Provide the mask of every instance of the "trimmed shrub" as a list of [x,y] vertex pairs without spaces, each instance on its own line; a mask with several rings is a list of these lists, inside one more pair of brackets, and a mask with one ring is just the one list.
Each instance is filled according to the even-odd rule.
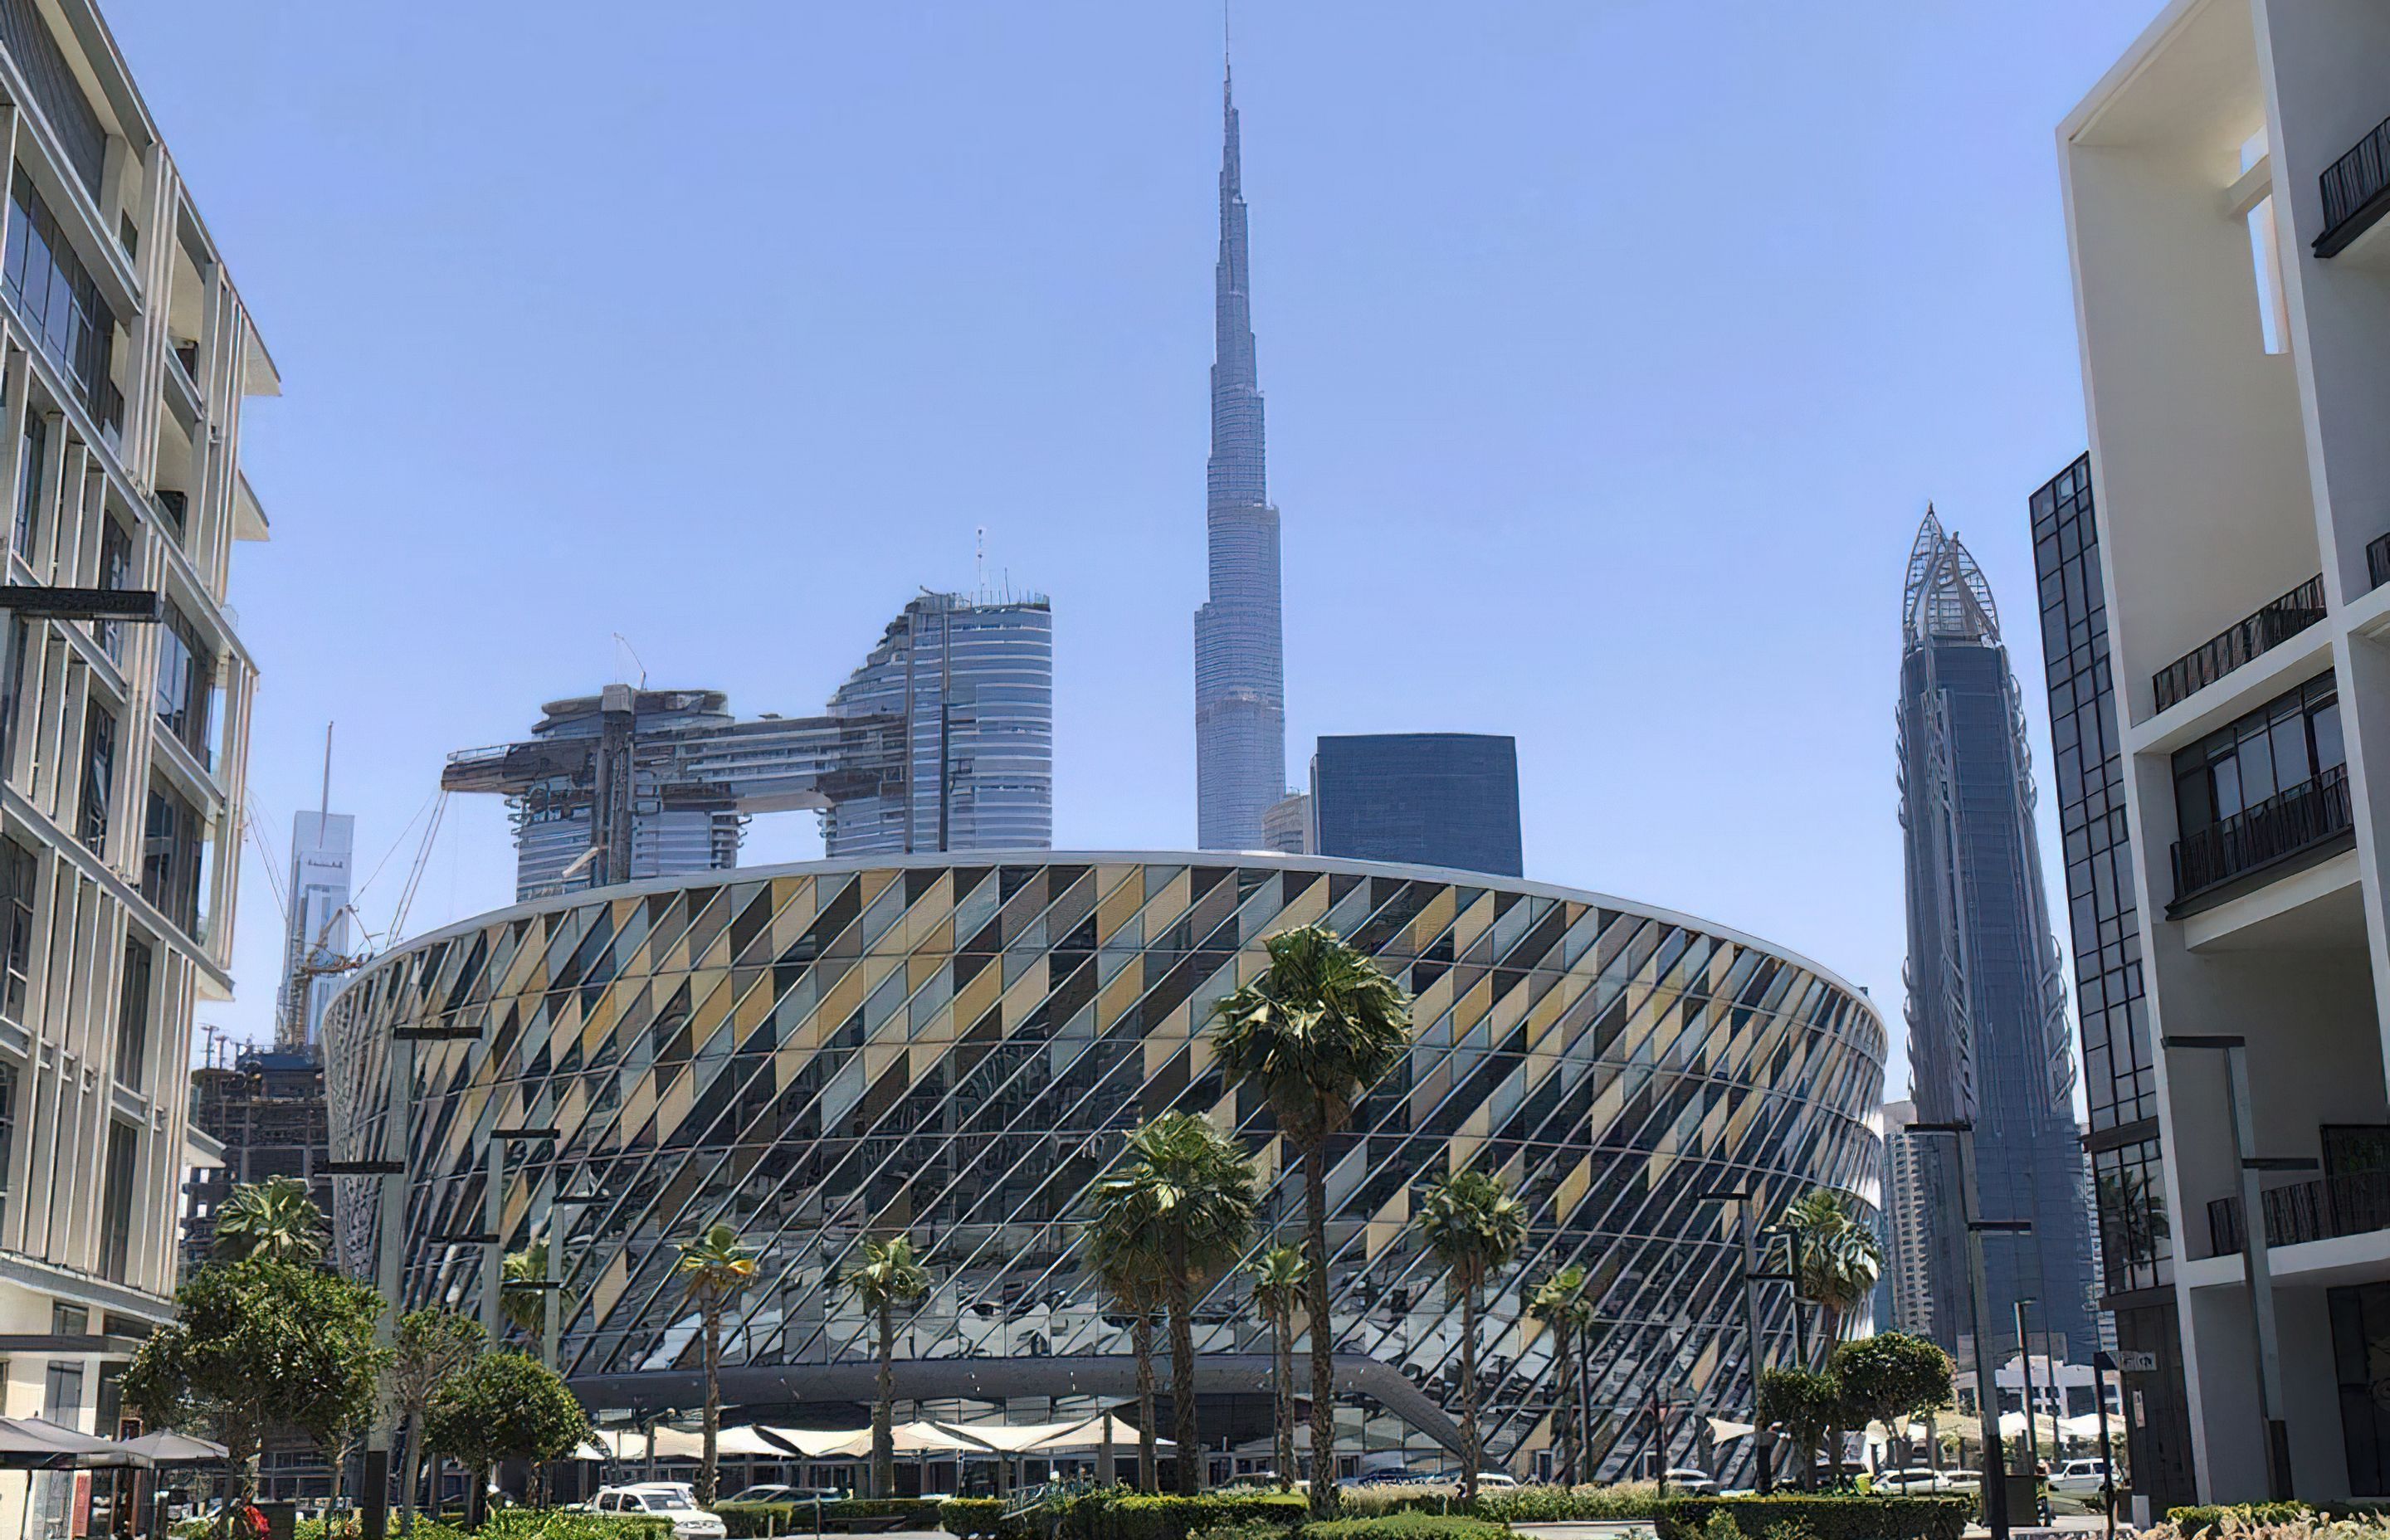
[[1715,1516],[1722,1513],[1730,1518],[1742,1536],[1771,1536],[1780,1524],[1790,1523],[1811,1540],[1959,1540],[1972,1513],[1973,1500],[1963,1496],[1892,1495],[1883,1497],[1794,1495],[1778,1495],[1762,1497],[1674,1497],[1656,1504],[1652,1515],[1660,1540],[1703,1540]]
[[[723,1519],[728,1540],[741,1540],[768,1535],[786,1535],[796,1530],[810,1534],[816,1505],[809,1503],[718,1503],[711,1509]],[[846,1498],[822,1502],[819,1509],[825,1528],[836,1528],[842,1521],[901,1517],[926,1530],[940,1523],[942,1504],[935,1499],[899,1498]]]
[[1410,1511],[1377,1518],[1322,1521],[1304,1525],[1299,1540],[1507,1540],[1511,1532],[1504,1524],[1482,1519]]
[[2228,1515],[2241,1527],[2288,1523],[2314,1516],[2315,1510],[2304,1502],[2290,1500],[2253,1504],[2185,1506],[2167,1510],[2166,1522],[2186,1536],[2221,1528]]
[[1197,1531],[1258,1521],[1275,1524],[1282,1530],[1295,1528],[1308,1514],[1307,1498],[1302,1495],[1271,1493],[1243,1495],[1092,1495],[1071,1501],[1062,1528],[1069,1540],[1188,1540]]
[[1275,1520],[1249,1519],[1217,1524],[1191,1532],[1189,1540],[1287,1540],[1288,1530]]
[[1582,1522],[1650,1519],[1661,1500],[1654,1482],[1635,1482],[1602,1485],[1528,1485],[1506,1488],[1482,1488],[1473,1509],[1463,1503],[1459,1484],[1411,1482],[1375,1484],[1345,1489],[1341,1493],[1341,1511],[1348,1517],[1368,1518],[1404,1512],[1453,1513],[1505,1523]]
[[996,1540],[1006,1504],[999,1498],[956,1498],[938,1504],[938,1522],[944,1531],[963,1540]]

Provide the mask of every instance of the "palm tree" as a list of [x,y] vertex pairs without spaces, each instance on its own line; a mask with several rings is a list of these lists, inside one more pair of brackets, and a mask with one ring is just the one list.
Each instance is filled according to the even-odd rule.
[[680,1244],[675,1274],[682,1279],[686,1295],[697,1305],[702,1319],[704,1391],[701,1458],[696,1484],[696,1498],[700,1507],[710,1507],[714,1498],[718,1468],[717,1444],[720,1413],[721,1332],[723,1317],[730,1302],[758,1280],[758,1259],[732,1225],[718,1221],[693,1238]]
[[1256,1310],[1272,1335],[1276,1360],[1274,1380],[1276,1446],[1279,1488],[1283,1492],[1292,1489],[1296,1457],[1292,1380],[1294,1317],[1305,1286],[1308,1268],[1299,1246],[1280,1244],[1268,1247],[1249,1267]]
[[1578,1368],[1576,1347],[1580,1333],[1591,1327],[1594,1304],[1587,1288],[1587,1275],[1583,1265],[1573,1264],[1556,1270],[1530,1295],[1529,1312],[1550,1329],[1555,1367],[1553,1428],[1564,1478],[1572,1485],[1580,1480],[1579,1455],[1584,1431],[1579,1425],[1576,1382]]
[[[1152,1314],[1161,1294],[1162,1262],[1129,1202],[1118,1196],[1107,1202],[1091,1194],[1087,1234],[1093,1269],[1118,1308],[1130,1316],[1132,1349],[1136,1364],[1139,1428],[1138,1486],[1142,1492],[1157,1491],[1157,1467]],[[1112,1472],[1101,1472],[1108,1485]]]
[[1795,1274],[1800,1293],[1819,1305],[1826,1353],[1830,1354],[1849,1315],[1872,1293],[1884,1266],[1884,1255],[1876,1235],[1853,1209],[1850,1200],[1838,1191],[1820,1187],[1813,1189],[1786,1208],[1780,1223],[1792,1237]]
[[1227,1085],[1252,1084],[1262,1092],[1284,1136],[1301,1153],[1304,1171],[1307,1310],[1311,1335],[1312,1452],[1311,1511],[1323,1518],[1335,1507],[1333,1351],[1327,1226],[1328,1139],[1345,1126],[1360,1098],[1405,1058],[1412,1037],[1409,999],[1370,959],[1325,928],[1306,925],[1267,938],[1270,964],[1264,973],[1214,1006],[1215,1051]]
[[1447,1272],[1451,1290],[1462,1307],[1461,1365],[1464,1500],[1476,1501],[1483,1444],[1478,1420],[1478,1352],[1480,1292],[1485,1283],[1515,1261],[1526,1239],[1526,1210],[1497,1178],[1466,1167],[1428,1187],[1419,1213],[1422,1237],[1430,1251]]
[[897,1306],[914,1304],[928,1294],[932,1280],[908,1238],[900,1235],[885,1241],[865,1241],[863,1258],[843,1276],[844,1286],[877,1319],[877,1392],[873,1412],[872,1496],[893,1496],[894,1461],[893,1436],[894,1315]]
[[548,1290],[541,1287],[547,1279],[547,1240],[544,1238],[530,1241],[522,1251],[507,1253],[502,1260],[500,1313],[505,1322],[523,1333],[534,1345],[543,1340]]
[[1255,1205],[1253,1163],[1238,1142],[1199,1114],[1174,1111],[1162,1114],[1131,1132],[1120,1162],[1095,1185],[1095,1201],[1101,1208],[1120,1210],[1129,1223],[1148,1230],[1162,1264],[1159,1282],[1169,1322],[1179,1492],[1191,1496],[1199,1490],[1201,1460],[1196,1416],[1195,1357],[1192,1317],[1195,1304],[1211,1283],[1241,1255],[1251,1233]]
[[218,1215],[212,1248],[217,1255],[231,1261],[256,1260],[308,1265],[321,1259],[325,1218],[302,1182],[289,1176],[275,1176],[263,1183],[246,1184],[236,1188]]

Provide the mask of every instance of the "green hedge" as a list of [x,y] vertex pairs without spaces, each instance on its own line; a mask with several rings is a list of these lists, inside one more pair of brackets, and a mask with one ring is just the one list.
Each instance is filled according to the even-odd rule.
[[1001,1498],[957,1498],[938,1504],[938,1522],[944,1531],[963,1540],[998,1540],[1000,1521],[1007,1506]]
[[[712,1509],[723,1519],[729,1540],[743,1540],[752,1536],[786,1535],[796,1530],[810,1534],[816,1516],[816,1505],[809,1503],[717,1503]],[[901,1517],[914,1521],[917,1528],[934,1528],[940,1521],[942,1505],[936,1499],[900,1498],[848,1498],[826,1501],[818,1506],[825,1528],[836,1527],[841,1521]]]
[[1301,1540],[1506,1540],[1511,1533],[1505,1524],[1483,1519],[1410,1511],[1377,1518],[1325,1521],[1305,1524],[1301,1532]]
[[1735,1498],[1672,1497],[1657,1504],[1652,1514],[1660,1540],[1702,1540],[1715,1514],[1729,1517],[1741,1535],[1756,1540],[1789,1521],[1814,1540],[1959,1540],[1972,1516],[1974,1501],[1970,1497],[1909,1495],[1867,1496],[1780,1495]]
[[[456,1518],[443,1520],[418,1510],[414,1526],[415,1540],[670,1540],[671,1521],[658,1516],[601,1514],[572,1509],[511,1508],[495,1509],[480,1531],[469,1530]],[[361,1533],[362,1516],[353,1508],[338,1521],[308,1520],[295,1525],[295,1540],[342,1540]],[[214,1518],[185,1520],[172,1527],[176,1540],[208,1540],[218,1532]],[[400,1517],[394,1508],[390,1518],[391,1534],[395,1536]]]
[[1345,1488],[1340,1494],[1340,1510],[1347,1516],[1363,1518],[1407,1512],[1462,1514],[1503,1523],[1614,1521],[1650,1519],[1661,1501],[1655,1482],[1635,1482],[1602,1485],[1532,1485],[1482,1488],[1473,1508],[1462,1502],[1458,1483],[1385,1483]]
[[1186,1540],[1194,1531],[1257,1520],[1275,1522],[1291,1529],[1303,1522],[1308,1512],[1307,1499],[1303,1495],[1272,1493],[1264,1495],[1185,1496],[1137,1495],[1080,1496],[1070,1503],[1062,1524],[1069,1540]]
[[2390,1506],[2380,1502],[2329,1502],[2316,1505],[2294,1499],[2270,1502],[2225,1506],[2212,1505],[2178,1507],[2166,1511],[2166,1522],[2186,1536],[2218,1529],[2228,1516],[2242,1527],[2293,1523],[2318,1518],[2332,1520],[2382,1518]]

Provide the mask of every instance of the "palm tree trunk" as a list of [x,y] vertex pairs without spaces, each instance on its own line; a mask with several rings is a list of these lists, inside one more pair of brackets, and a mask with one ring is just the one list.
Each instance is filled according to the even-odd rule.
[[1464,1449],[1463,1494],[1465,1502],[1473,1505],[1478,1497],[1478,1479],[1481,1463],[1481,1442],[1478,1418],[1478,1292],[1473,1284],[1464,1284],[1461,1296],[1463,1335],[1460,1354],[1462,1383],[1462,1431]]
[[893,1301],[883,1298],[879,1305],[877,1392],[872,1421],[872,1496],[883,1497],[893,1496]]
[[1155,1387],[1151,1315],[1140,1305],[1132,1323],[1132,1342],[1136,1364],[1139,1426],[1138,1486],[1143,1493],[1159,1494],[1155,1419]]
[[703,1348],[704,1394],[702,1419],[702,1450],[696,1494],[699,1508],[710,1508],[714,1500],[718,1473],[718,1433],[720,1415],[720,1333],[722,1310],[719,1303],[709,1299],[703,1309],[704,1343]]
[[400,1530],[401,1536],[411,1535],[416,1510],[418,1483],[419,1479],[423,1418],[420,1411],[409,1411],[406,1417],[405,1430],[405,1452],[401,1462]]
[[1197,1425],[1195,1397],[1195,1360],[1191,1316],[1192,1299],[1183,1259],[1183,1242],[1173,1241],[1174,1276],[1168,1297],[1169,1335],[1172,1358],[1176,1485],[1179,1495],[1193,1496],[1200,1491],[1202,1457]]
[[1578,1482],[1574,1385],[1574,1365],[1567,1326],[1560,1325],[1554,1328],[1554,1349],[1556,1363],[1555,1384],[1556,1405],[1553,1416],[1562,1482],[1573,1485]]
[[1333,1516],[1337,1496],[1336,1482],[1333,1357],[1334,1335],[1332,1328],[1327,1238],[1327,1148],[1324,1135],[1303,1150],[1305,1213],[1305,1251],[1308,1266],[1306,1300],[1310,1331],[1311,1457],[1310,1512],[1320,1519]]
[[1291,1491],[1296,1464],[1293,1383],[1293,1311],[1291,1300],[1274,1313],[1273,1326],[1276,1359],[1276,1447],[1279,1491]]

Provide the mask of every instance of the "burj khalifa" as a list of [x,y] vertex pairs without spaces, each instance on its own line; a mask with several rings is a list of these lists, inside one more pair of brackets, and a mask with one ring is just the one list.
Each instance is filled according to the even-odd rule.
[[1215,360],[1212,369],[1212,443],[1207,470],[1208,598],[1194,617],[1199,847],[1205,849],[1263,849],[1263,814],[1286,791],[1284,702],[1279,514],[1266,494],[1264,412],[1251,325],[1247,211],[1240,188],[1239,119],[1229,80],[1224,78],[1224,150],[1219,185],[1220,237],[1215,279]]

